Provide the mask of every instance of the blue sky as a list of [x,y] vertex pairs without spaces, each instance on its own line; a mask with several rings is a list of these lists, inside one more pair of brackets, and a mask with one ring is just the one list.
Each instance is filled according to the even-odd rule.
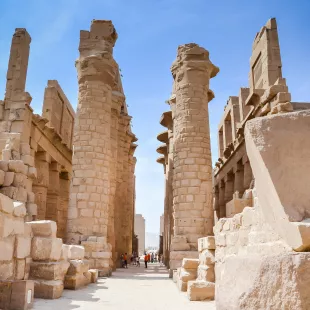
[[293,1],[285,0],[219,1],[197,0],[93,0],[86,1],[73,0],[27,0],[0,0],[0,98],[3,98],[11,38],[15,28],[26,27],[32,38],[30,59],[28,69],[27,90],[33,97],[32,106],[37,114],[41,112],[44,89],[48,79],[57,79],[75,109],[77,102],[77,81],[74,63],[78,55],[79,30],[88,30],[92,19],[109,19],[113,21],[119,35],[114,51],[114,55],[122,71],[124,88],[130,113],[133,117],[133,130],[139,139],[136,154],[138,161],[136,169],[136,187],[137,191],[136,212],[143,214],[146,219],[146,231],[159,232],[159,218],[163,211],[164,191],[163,167],[156,163],[156,148],[159,143],[156,139],[157,134],[166,129],[159,125],[159,117],[169,108],[165,101],[170,96],[172,85],[170,67],[176,55],[177,46],[184,43],[195,42],[209,50],[211,61],[221,68],[218,76],[211,80],[211,88],[215,94],[215,99],[209,104],[213,160],[217,158],[216,128],[229,95],[237,95],[240,87],[248,86],[249,61],[252,43],[256,33],[271,17],[277,17],[283,68],[283,76],[286,77],[293,101],[310,101],[310,2],[306,0]]

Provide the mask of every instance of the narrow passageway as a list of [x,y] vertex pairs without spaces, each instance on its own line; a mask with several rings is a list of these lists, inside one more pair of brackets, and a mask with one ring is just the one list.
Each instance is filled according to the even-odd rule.
[[187,298],[185,293],[179,293],[176,286],[171,279],[168,278],[168,273],[166,267],[160,267],[159,264],[150,264],[146,270],[141,262],[141,267],[129,266],[128,269],[119,269],[113,273],[112,277],[105,279],[100,279],[97,284],[91,284],[87,287],[76,291],[65,290],[63,296],[57,300],[50,300],[36,299],[34,306],[34,310],[45,310],[53,309],[57,310],[70,309],[83,309],[87,310],[92,309],[96,310],[111,309],[119,310],[123,309],[130,310],[163,310],[167,309],[174,310],[197,310],[201,309],[208,310],[215,310],[215,306],[214,302],[190,302]]

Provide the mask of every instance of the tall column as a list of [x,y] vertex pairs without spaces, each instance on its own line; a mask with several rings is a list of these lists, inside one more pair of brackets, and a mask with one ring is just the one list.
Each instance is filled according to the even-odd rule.
[[60,201],[58,205],[57,220],[57,237],[60,238],[65,239],[66,230],[68,213],[69,197],[70,186],[70,182],[71,178],[69,173],[67,172],[61,172],[59,176],[60,177],[59,182],[59,193]]
[[234,177],[232,173],[228,173],[224,178],[225,184],[225,192],[224,196],[225,204],[225,209],[226,207],[226,203],[232,200],[233,199],[234,185]]
[[117,174],[115,202],[115,239],[116,258],[117,266],[119,266],[119,258],[121,254],[127,251],[126,246],[126,238],[124,234],[124,229],[125,221],[124,217],[125,215],[124,208],[127,202],[127,189],[128,159],[128,155],[131,138],[128,142],[127,130],[129,126],[131,118],[126,112],[121,112],[119,119],[118,134],[118,143]]
[[242,161],[244,166],[244,170],[243,173],[244,173],[243,178],[243,182],[244,190],[249,189],[252,181],[253,180],[253,176],[252,169],[250,165],[250,163],[248,157],[245,155]]
[[[209,52],[195,44],[187,44],[179,46],[176,60],[173,64],[171,69],[174,79],[174,90],[176,97],[176,101],[173,116],[174,149],[173,154],[174,169],[173,174],[173,198],[174,220],[174,234],[171,245],[170,260],[170,270],[180,267],[183,257],[197,257],[197,240],[201,237],[213,234],[212,178],[212,170],[209,126],[208,103],[213,97],[213,93],[209,88],[209,82],[219,71],[209,59]],[[184,255],[181,251],[188,251]]]
[[74,152],[73,157],[73,179],[71,185],[68,218],[68,231],[67,238],[69,242],[78,243],[90,236],[107,237],[108,221],[109,215],[110,181],[111,131],[110,133],[111,123],[112,87],[115,83],[115,79],[118,68],[112,54],[114,45],[117,38],[117,34],[111,21],[93,20],[90,31],[81,31],[79,48],[80,56],[76,63],[78,75],[79,91],[78,105],[73,137]]
[[241,163],[237,163],[237,164],[234,168],[234,193],[237,191],[239,193],[239,197],[241,197],[243,195],[244,189],[244,175],[243,166]]
[[37,170],[37,177],[33,184],[33,191],[35,195],[35,202],[37,205],[37,220],[45,220],[46,218],[47,191],[49,184],[49,165],[51,161],[50,155],[43,151],[41,152],[35,152],[35,166]]
[[219,218],[227,217],[226,216],[226,211],[225,194],[225,182],[222,180],[219,184]]
[[124,104],[125,97],[122,93],[114,91],[112,94],[111,124],[111,133],[110,131],[111,139],[111,151],[110,174],[110,191],[109,210],[108,233],[108,242],[112,247],[112,252],[113,270],[117,269],[116,268],[116,255],[115,248],[116,236],[115,238],[116,231],[115,226],[115,222],[116,188],[117,177],[118,157],[118,143],[119,145],[118,136],[119,118],[122,105]]
[[61,166],[56,162],[51,162],[50,166],[49,167],[49,185],[47,191],[46,217],[47,220],[51,220],[56,222],[58,225],[58,212],[60,201],[60,176]]

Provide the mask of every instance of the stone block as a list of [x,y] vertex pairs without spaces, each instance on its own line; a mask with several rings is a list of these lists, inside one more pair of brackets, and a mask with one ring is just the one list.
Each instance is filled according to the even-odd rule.
[[214,300],[215,292],[215,284],[211,282],[203,281],[190,281],[188,282],[187,295],[189,300],[192,301]]
[[27,174],[30,179],[36,179],[37,177],[37,169],[34,167],[29,167],[28,170],[28,174]]
[[12,218],[8,216],[8,215],[1,212],[0,213],[0,238],[5,238],[9,236],[13,231],[12,222]]
[[74,245],[70,245],[69,248],[68,259],[73,260],[77,260],[82,259],[84,258],[85,250],[83,246]]
[[185,292],[187,291],[187,282],[182,281],[181,279],[177,279],[177,288],[180,290],[178,291]]
[[0,189],[0,193],[12,199],[16,200],[17,194],[18,189],[12,186],[5,186],[1,188]]
[[62,244],[61,259],[62,260],[63,260],[67,261],[68,259],[69,253],[69,249],[70,245],[64,244]]
[[8,161],[2,160],[0,160],[0,170],[4,171],[5,172],[9,171],[8,170]]
[[201,252],[206,249],[211,250],[215,250],[215,241],[214,236],[206,236],[208,237],[199,238],[198,241],[198,251]]
[[215,251],[213,250],[203,250],[199,255],[199,261],[200,265],[214,265],[215,263]]
[[22,154],[21,159],[24,163],[25,164],[31,167],[35,166],[34,165],[34,157],[30,155],[23,155]]
[[18,259],[22,259],[27,257],[30,256],[31,248],[31,237],[26,237],[22,235],[17,235],[15,240],[15,244],[14,257]]
[[25,231],[25,223],[23,218],[13,217],[11,223],[12,226],[10,227],[13,229],[12,234],[18,234],[23,235]]
[[8,163],[8,167],[9,171],[12,171],[18,173],[22,173],[24,170],[24,164],[22,160],[9,160]]
[[15,236],[11,236],[3,239],[0,239],[0,261],[11,261],[13,258],[14,248]]
[[26,281],[29,277],[30,273],[30,267],[32,262],[32,258],[31,257],[27,257],[25,260],[25,274],[24,278]]
[[177,269],[172,270],[173,273],[172,278],[173,282],[176,283],[177,283],[177,280],[180,270],[181,267],[180,267]]
[[27,212],[25,205],[23,202],[14,201],[13,203],[14,207],[13,211],[13,215],[17,217],[25,217]]
[[21,280],[23,280],[25,276],[25,271],[26,263],[25,259],[16,259],[15,262],[15,268],[14,279]]
[[34,297],[36,298],[51,299],[56,299],[61,297],[64,288],[63,281],[59,280],[52,281],[40,280],[34,280]]
[[67,272],[67,275],[72,275],[81,274],[87,272],[89,269],[89,262],[86,260],[71,260],[69,261],[70,265]]
[[112,252],[92,252],[91,255],[92,258],[103,259],[110,259],[112,256]]
[[211,282],[215,282],[215,279],[214,266],[200,265],[197,270],[197,280],[201,280]]
[[183,258],[182,264],[182,268],[187,269],[193,269],[197,270],[199,263],[199,259],[195,259]]
[[[32,216],[36,216],[37,214],[37,205],[35,203],[27,202],[26,206],[27,210],[27,213]],[[28,193],[27,194],[28,196]]]
[[96,241],[82,241],[81,244],[85,249],[85,252],[94,252],[103,251],[104,247],[104,244],[101,243]]
[[110,266],[110,259],[95,259],[95,265],[94,267],[99,270],[101,270],[108,269]]
[[4,184],[5,176],[5,172],[2,170],[0,170],[0,186]]
[[32,309],[34,298],[34,285],[33,281],[14,280],[16,281],[8,281],[0,282],[0,308],[6,310],[4,309],[13,310],[21,310]]
[[12,214],[14,208],[13,201],[8,197],[2,194],[0,194],[0,212],[6,213],[8,214]]
[[32,239],[31,250],[31,256],[34,261],[42,261],[46,260],[51,261],[57,261],[59,260],[61,256],[62,244],[62,239],[58,238],[51,238],[35,237]]
[[13,197],[14,200],[23,201],[21,202],[26,202],[27,200],[27,190],[23,187],[19,186],[21,187],[18,187],[16,192],[14,196]]
[[0,280],[5,280],[12,279],[14,275],[14,265],[13,261],[0,261]]
[[89,273],[91,274],[91,283],[97,283],[98,279],[98,269],[89,269]]
[[31,226],[33,233],[34,236],[37,237],[56,238],[57,230],[57,226],[56,222],[48,220],[43,220],[41,221],[37,221],[29,222],[29,223]]
[[21,155],[30,155],[31,149],[30,150],[30,145],[27,143],[20,143],[20,151]]
[[112,274],[112,270],[109,266],[109,268],[103,268],[99,270],[98,271],[98,275],[99,279],[101,277],[110,277]]
[[84,286],[89,284],[90,279],[89,275],[79,274],[75,275],[66,275],[65,278],[64,283],[64,287],[67,289],[76,290]]
[[64,277],[69,267],[70,263],[66,261],[61,261],[59,262],[32,262],[30,266],[30,277],[34,279],[53,280],[64,280]]
[[12,185],[15,187],[25,187],[27,177],[25,177],[27,176],[21,173],[14,173],[14,177]]
[[179,279],[183,281],[183,282],[187,282],[191,280],[195,280],[197,277],[197,270],[195,269],[185,269],[181,268],[179,275]]

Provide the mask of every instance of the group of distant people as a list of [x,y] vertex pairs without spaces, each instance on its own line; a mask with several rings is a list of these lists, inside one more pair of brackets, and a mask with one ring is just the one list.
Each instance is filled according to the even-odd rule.
[[[158,254],[150,253],[146,253],[145,251],[144,258],[145,268],[147,268],[148,263],[152,263],[159,262],[162,266],[163,264],[163,256]],[[136,265],[134,266],[140,267],[140,259],[139,255],[135,252],[133,252],[130,258],[131,262],[131,265]],[[120,259],[120,264],[122,268],[128,268],[128,257],[127,253],[123,253],[125,254],[121,254]]]

